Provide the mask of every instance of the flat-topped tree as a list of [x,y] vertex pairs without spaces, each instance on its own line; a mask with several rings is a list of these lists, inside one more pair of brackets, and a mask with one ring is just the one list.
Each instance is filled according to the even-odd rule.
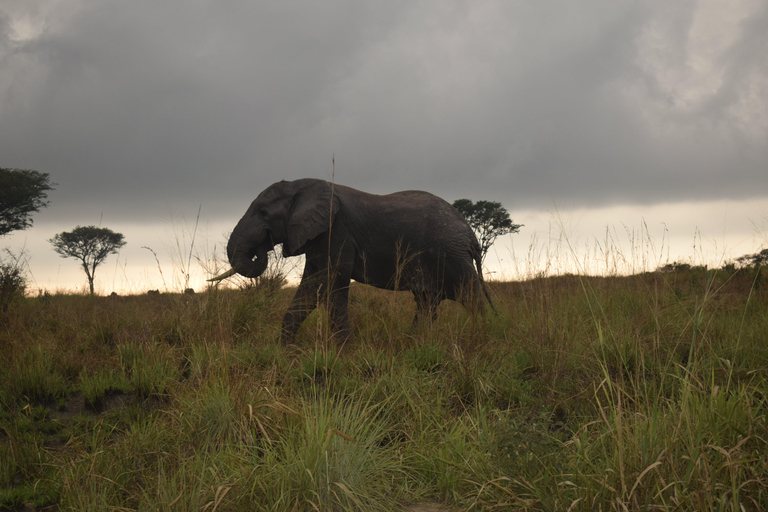
[[81,261],[81,265],[86,274],[89,283],[90,293],[94,294],[94,276],[96,268],[106,259],[109,254],[114,254],[125,245],[124,236],[109,229],[93,226],[78,226],[70,232],[61,232],[48,241],[53,245],[55,251],[63,257],[71,257]]
[[47,192],[53,189],[54,184],[50,182],[48,174],[32,170],[0,168],[0,236],[6,235],[12,231],[25,229],[32,225],[31,214],[38,211],[48,205]]

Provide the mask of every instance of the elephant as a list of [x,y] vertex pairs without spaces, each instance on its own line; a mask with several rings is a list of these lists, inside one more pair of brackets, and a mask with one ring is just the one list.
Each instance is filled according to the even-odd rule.
[[480,246],[472,229],[459,211],[446,201],[427,192],[412,190],[382,195],[376,195],[319,179],[304,178],[293,181],[281,181],[270,186],[257,196],[233,230],[227,244],[227,256],[232,269],[208,281],[219,281],[236,273],[248,278],[256,278],[266,270],[269,252],[282,243],[282,254],[287,257],[304,254],[306,258],[304,271],[293,300],[283,318],[281,338],[284,343],[293,343],[300,326],[322,298],[327,299],[332,331],[342,345],[349,337],[348,293],[351,280],[389,290],[408,290],[413,293],[417,306],[412,325],[418,325],[425,316],[434,321],[438,304],[444,299],[457,300],[471,313],[485,315],[483,296],[493,305],[482,275]]

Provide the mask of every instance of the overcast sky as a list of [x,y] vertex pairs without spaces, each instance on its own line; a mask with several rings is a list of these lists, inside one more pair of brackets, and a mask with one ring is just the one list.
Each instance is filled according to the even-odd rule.
[[[99,224],[132,234],[124,251],[141,252],[176,215],[193,224],[199,207],[214,244],[221,241],[223,226],[233,226],[255,195],[274,181],[304,177],[331,178],[335,156],[335,181],[375,193],[424,188],[451,201],[463,197],[499,201],[530,230],[554,208],[594,216],[590,224],[639,223],[653,210],[667,226],[678,219],[681,209],[711,212],[714,203],[727,212],[717,231],[764,226],[768,212],[768,3],[763,0],[653,1],[430,1],[90,0],[0,0],[0,166],[46,171],[57,184],[48,209],[35,216],[35,228],[5,239],[31,247],[33,264],[57,258],[44,240],[77,224]],[[34,279],[50,283],[42,269]],[[629,218],[612,218],[620,208]]]

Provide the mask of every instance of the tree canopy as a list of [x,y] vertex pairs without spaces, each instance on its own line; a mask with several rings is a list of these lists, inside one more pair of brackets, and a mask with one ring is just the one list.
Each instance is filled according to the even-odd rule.
[[48,205],[47,192],[53,189],[54,183],[50,182],[48,174],[32,170],[0,168],[0,237],[12,231],[25,229],[33,224],[31,214],[38,211]]
[[756,268],[768,264],[768,248],[766,248],[756,253],[742,256],[736,259],[740,266],[741,267],[752,267]]
[[94,276],[96,268],[106,259],[109,254],[114,254],[125,245],[124,236],[109,229],[93,226],[78,226],[70,232],[59,233],[49,240],[55,251],[63,257],[70,257],[80,260],[82,267],[86,274],[89,283],[90,293],[94,294]]
[[517,233],[523,225],[513,223],[507,210],[498,202],[480,200],[474,203],[468,199],[458,199],[452,204],[465,218],[477,235],[481,248],[481,260],[484,260],[490,247],[498,236],[511,233]]

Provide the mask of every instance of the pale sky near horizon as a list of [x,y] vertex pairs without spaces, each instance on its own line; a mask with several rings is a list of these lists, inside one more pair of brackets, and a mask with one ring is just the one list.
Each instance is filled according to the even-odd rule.
[[0,0],[0,167],[31,169],[49,173],[58,186],[50,194],[51,206],[35,215],[33,228],[0,239],[0,246],[28,253],[33,288],[60,290],[82,288],[86,280],[75,260],[59,258],[46,241],[56,233],[80,225],[98,224],[126,234],[127,246],[96,272],[99,293],[143,291],[152,288],[179,289],[196,222],[198,226],[191,258],[192,286],[201,289],[207,263],[255,196],[274,181],[304,177],[326,178],[373,193],[422,188],[451,201],[462,197],[502,202],[515,222],[525,224],[520,233],[499,241],[486,261],[490,277],[518,279],[542,270],[605,272],[622,260],[622,271],[649,270],[672,260],[714,265],[768,246],[768,3],[758,0],[623,1],[607,0],[533,2],[519,1],[308,1]]

